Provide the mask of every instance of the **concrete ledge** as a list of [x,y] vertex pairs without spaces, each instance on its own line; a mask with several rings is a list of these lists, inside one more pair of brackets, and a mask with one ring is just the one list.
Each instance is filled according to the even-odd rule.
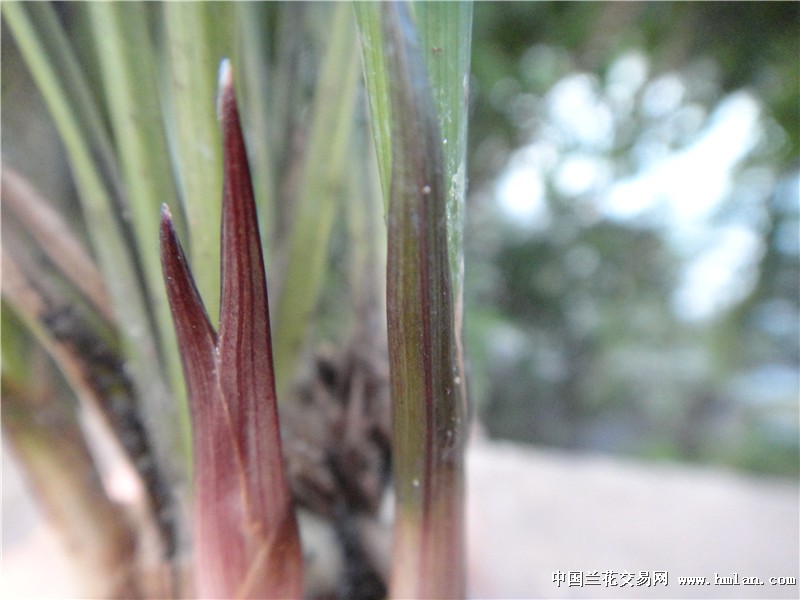
[[[769,577],[800,577],[800,496],[797,482],[754,477],[713,469],[620,460],[616,458],[559,453],[504,443],[476,443],[469,452],[468,513],[470,552],[470,596],[476,598],[799,598],[799,586],[770,585]],[[553,582],[553,574],[560,571],[568,579],[598,572],[667,572],[667,585],[621,587],[600,585],[570,586]],[[724,576],[739,575],[739,585],[714,585],[715,573]],[[708,585],[679,585],[679,577],[707,577]],[[759,577],[764,586],[741,585],[742,577]]]
[[[469,593],[471,598],[799,598],[799,586],[771,585],[769,577],[800,577],[800,495],[797,482],[755,477],[715,469],[657,464],[590,455],[575,455],[505,443],[478,441],[468,451],[468,487]],[[56,538],[43,524],[6,456],[3,461],[3,598],[74,598],[76,589]],[[618,582],[627,581],[622,573],[667,573],[667,585],[605,586],[602,573],[614,572]],[[680,577],[707,577],[709,585],[679,585]],[[738,585],[714,585],[714,576],[738,577]],[[765,585],[743,585],[743,577],[758,577]],[[569,578],[584,578],[584,586],[568,586]],[[559,571],[565,579],[559,586],[552,578]]]

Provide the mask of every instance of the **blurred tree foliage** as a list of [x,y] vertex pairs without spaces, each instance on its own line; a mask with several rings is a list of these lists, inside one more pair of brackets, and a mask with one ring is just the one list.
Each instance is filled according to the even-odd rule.
[[[603,77],[614,60],[624,51],[633,48],[646,52],[653,63],[653,75],[674,69],[687,70],[703,62],[712,61],[718,80],[706,101],[711,104],[725,93],[745,87],[752,88],[767,106],[786,136],[778,164],[781,168],[796,165],[800,140],[800,101],[797,94],[797,69],[800,50],[800,8],[794,3],[744,4],[733,5],[722,2],[688,3],[615,2],[611,3],[501,3],[477,4],[475,12],[473,71],[476,79],[473,89],[473,114],[481,116],[471,123],[471,141],[474,150],[491,139],[494,151],[497,147],[513,148],[528,137],[529,128],[520,127],[514,117],[515,108],[513,95],[496,89],[497,83],[507,79],[517,84],[516,93],[543,94],[561,77],[572,71],[585,71]],[[482,175],[493,173],[485,167],[502,165],[501,154],[473,166],[473,184],[483,182]],[[551,52],[536,52],[547,47]]]
[[[799,364],[798,147],[800,140],[800,6],[793,3],[477,3],[474,24],[469,220],[466,237],[468,338],[473,364],[473,394],[491,435],[572,448],[600,449],[642,455],[717,462],[758,471],[797,475],[798,469],[797,397]],[[744,90],[759,103],[760,139],[734,172],[730,191],[708,226],[740,223],[756,231],[761,239],[749,270],[739,274],[744,293],[703,321],[682,320],[673,302],[682,272],[693,251],[679,252],[664,219],[657,214],[631,220],[612,220],[596,208],[615,182],[643,171],[649,143],[658,139],[657,152],[664,156],[690,146],[709,125],[724,99]],[[547,216],[539,226],[524,228],[510,223],[497,207],[497,181],[515,160],[515,152],[542,139],[558,141],[542,180]],[[549,100],[555,87],[578,75],[612,112],[606,137],[588,142],[558,134]],[[612,90],[621,58],[633,52],[645,58],[643,79],[630,96],[621,100]],[[602,165],[605,175],[588,188],[576,189],[564,180],[564,163],[577,154]],[[665,76],[679,80],[684,93],[671,109],[655,115],[645,105]]]

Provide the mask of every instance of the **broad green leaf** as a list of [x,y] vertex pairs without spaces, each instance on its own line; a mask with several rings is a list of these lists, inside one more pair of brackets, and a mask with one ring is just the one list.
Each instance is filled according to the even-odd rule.
[[[190,255],[194,264],[205,266],[197,271],[197,284],[205,300],[212,319],[216,320],[219,306],[218,266],[220,262],[219,243],[222,180],[221,139],[215,105],[212,101],[216,92],[218,66],[223,58],[231,56],[234,17],[232,4],[213,2],[168,2],[163,5],[163,14],[166,27],[165,36],[170,63],[171,95],[175,125],[176,167],[186,219],[190,243]],[[159,198],[162,203],[170,198]]]
[[[421,2],[413,5],[419,31],[421,47],[428,67],[429,77],[440,122],[445,159],[445,174],[448,191],[449,248],[456,296],[460,296],[463,285],[463,220],[466,185],[466,165],[469,71],[471,46],[472,2]],[[388,84],[391,74],[387,68],[380,24],[380,3],[354,2],[359,29],[364,77],[368,93],[373,133],[377,150],[385,202],[388,202],[391,164],[390,100],[388,94]]]
[[[273,75],[274,68],[269,53],[270,38],[265,33],[275,8],[264,2],[239,2],[234,4],[237,30],[239,35],[236,51],[238,70],[243,75],[236,80],[243,83],[239,96],[242,108],[243,127],[248,144],[248,154],[252,167],[253,183],[259,214],[260,230],[273,249],[277,247],[278,227],[276,201],[277,192],[275,161],[281,154],[274,135],[275,124],[272,118],[274,110]],[[271,265],[270,253],[264,258],[267,266]]]
[[445,161],[445,176],[447,194],[448,244],[456,310],[457,335],[459,346],[461,342],[463,315],[463,290],[464,272],[463,237],[466,187],[466,167],[468,103],[472,23],[472,1],[455,1],[451,2],[422,2],[416,5],[417,25],[439,117]]
[[[148,4],[97,2],[88,4],[107,105],[113,131],[116,150],[119,157],[126,198],[139,259],[144,273],[144,287],[154,313],[162,357],[173,390],[182,390],[182,385],[176,343],[161,278],[158,249],[159,212],[161,203],[178,196],[173,179],[158,89],[157,64],[149,21]],[[147,411],[154,414],[158,409],[151,407]]]
[[381,28],[381,11],[379,3],[355,1],[354,6],[358,24],[363,73],[367,91],[371,118],[370,122],[377,154],[385,210],[388,205],[391,170],[391,109],[389,95],[389,72],[387,68]]
[[332,18],[330,40],[323,61],[315,93],[311,118],[312,122],[291,234],[286,265],[286,277],[276,313],[276,373],[279,392],[287,389],[308,331],[310,321],[322,287],[331,227],[342,191],[346,185],[346,163],[353,120],[358,77],[358,59],[353,19],[350,8],[346,3],[331,4]]

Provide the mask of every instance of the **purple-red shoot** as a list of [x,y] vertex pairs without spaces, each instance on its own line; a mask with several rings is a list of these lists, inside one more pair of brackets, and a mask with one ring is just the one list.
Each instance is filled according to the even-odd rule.
[[164,277],[187,385],[192,426],[194,471],[193,528],[195,593],[201,598],[298,598],[302,596],[302,559],[295,515],[283,465],[274,378],[267,290],[252,184],[236,102],[230,64],[225,60],[220,67],[219,110],[224,142],[224,174],[222,216],[222,283],[219,333],[214,332],[176,234],[168,207],[162,206],[161,231],[161,258]]

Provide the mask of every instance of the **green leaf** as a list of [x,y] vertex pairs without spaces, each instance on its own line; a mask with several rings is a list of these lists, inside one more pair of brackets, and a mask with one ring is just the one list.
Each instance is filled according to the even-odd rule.
[[361,56],[364,79],[367,90],[371,118],[370,123],[377,153],[381,185],[384,201],[384,210],[388,207],[389,192],[391,176],[391,109],[389,95],[389,73],[384,57],[383,35],[381,29],[381,9],[379,3],[357,1],[353,3],[359,28]]
[[456,306],[457,332],[460,341],[463,314],[463,292],[464,264],[463,247],[464,211],[466,191],[466,168],[468,105],[468,90],[470,67],[472,20],[472,2],[423,2],[416,5],[416,14],[422,49],[425,57],[440,124],[445,161],[445,178],[447,193],[448,243]]
[[[84,75],[50,4],[10,2],[2,4],[3,15],[52,116],[65,147],[77,188],[92,248],[107,285],[130,369],[147,417],[153,415],[148,424],[152,429],[154,420],[162,423],[161,434],[172,429],[162,427],[174,412],[164,376],[158,367],[161,363],[157,336],[150,316],[149,299],[142,286],[136,251],[129,244],[130,236],[125,223],[119,219],[118,188],[114,176],[119,170],[104,148],[109,144],[99,122],[101,112],[94,102]],[[161,459],[168,463],[175,444],[184,441],[178,434],[177,439],[162,439]],[[179,397],[182,385],[178,371],[178,386],[173,389]],[[112,174],[111,184],[105,177]]]
[[438,113],[413,18],[406,4],[382,4],[384,59],[390,78],[392,166],[388,219],[387,312],[392,397],[394,482],[397,499],[393,568],[390,587],[392,597],[459,597],[464,595],[463,456],[466,428],[454,319],[454,307],[448,244],[447,194],[446,167]]
[[[269,36],[265,35],[265,29],[273,10],[269,4],[261,2],[239,2],[234,4],[239,41],[236,51],[238,70],[243,75],[237,79],[242,82],[240,101],[242,106],[243,122],[247,138],[257,205],[259,209],[259,227],[265,238],[269,241],[274,249],[278,238],[278,221],[277,217],[275,160],[280,154],[280,148],[274,136],[275,122],[269,118],[274,115],[273,88],[273,65],[269,55]],[[269,267],[270,255],[264,257]]]
[[346,161],[353,122],[358,76],[358,60],[353,19],[349,6],[343,2],[331,6],[332,14],[331,32],[314,98],[311,129],[289,245],[286,267],[286,278],[276,314],[276,372],[280,395],[287,389],[308,331],[309,324],[322,287],[330,234],[337,206],[346,184]]
[[160,204],[176,196],[161,107],[153,41],[150,36],[149,5],[137,3],[89,3],[88,7],[104,86],[104,90],[125,187],[126,198],[136,243],[144,274],[144,286],[154,312],[161,352],[173,390],[181,390],[181,380],[177,349],[161,277],[158,249],[158,219]]
[[[233,5],[214,2],[168,2],[163,5],[163,14],[166,27],[165,36],[170,63],[171,96],[175,126],[176,165],[190,241],[191,257],[194,264],[209,266],[197,271],[197,284],[215,321],[219,307],[219,287],[217,266],[220,262],[219,238],[220,226],[222,177],[221,140],[216,110],[213,103],[217,82],[217,69],[221,61],[232,53]],[[169,198],[160,198],[161,203]]]

